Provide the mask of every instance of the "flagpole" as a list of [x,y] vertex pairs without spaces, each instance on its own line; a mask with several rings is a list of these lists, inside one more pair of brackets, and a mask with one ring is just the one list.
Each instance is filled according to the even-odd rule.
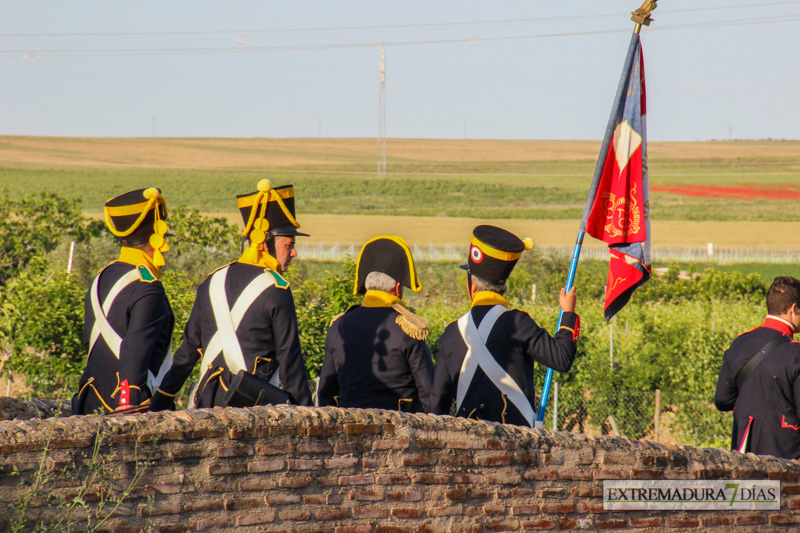
[[[641,7],[632,13],[632,20],[636,22],[617,90],[590,188],[576,240],[568,273],[565,289],[567,293],[572,289],[585,233],[587,222],[593,205],[619,113],[623,94],[629,83],[630,67],[638,50],[639,38],[642,25],[649,25],[651,20],[650,13],[656,6],[656,2],[648,0]],[[553,369],[548,367],[542,389],[540,404],[535,423],[536,428],[543,428],[546,407],[553,377]],[[564,309],[560,309],[556,332],[560,329]]]

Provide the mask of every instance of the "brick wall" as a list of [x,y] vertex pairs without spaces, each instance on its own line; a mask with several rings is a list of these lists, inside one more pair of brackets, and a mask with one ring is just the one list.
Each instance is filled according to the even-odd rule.
[[[790,530],[800,522],[800,463],[772,458],[747,456],[722,450],[666,446],[643,441],[527,429],[455,418],[381,411],[280,406],[245,409],[195,410],[122,416],[0,421],[0,529],[9,529],[24,508],[27,527],[45,523],[52,530],[72,524],[81,529],[98,526],[107,531],[273,531],[357,533],[595,529],[655,530],[694,527],[724,531]],[[760,512],[660,511],[605,512],[602,503],[603,479],[725,479],[781,479],[781,511]]]

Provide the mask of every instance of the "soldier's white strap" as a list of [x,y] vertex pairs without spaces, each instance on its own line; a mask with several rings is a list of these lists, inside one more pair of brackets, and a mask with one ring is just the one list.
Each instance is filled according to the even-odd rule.
[[92,309],[94,314],[95,320],[90,337],[89,350],[90,354],[101,334],[110,349],[118,360],[120,356],[122,339],[113,328],[107,320],[107,315],[115,299],[123,289],[135,281],[139,280],[140,276],[137,269],[133,269],[118,280],[112,287],[101,307],[99,299],[98,288],[100,275],[96,276],[93,282],[90,292]]
[[155,391],[157,390],[166,374],[172,365],[173,353],[171,342],[165,357],[159,369],[158,375],[154,375],[148,368],[147,385],[152,395],[155,395]]
[[500,305],[496,305],[487,314],[481,322],[480,328],[475,326],[471,311],[467,313],[458,320],[458,327],[468,349],[462,364],[458,385],[456,403],[459,410],[478,365],[492,382],[515,406],[533,428],[536,414],[528,399],[513,378],[499,365],[486,346],[486,341],[498,317],[508,309]]
[[225,289],[225,282],[229,268],[228,266],[219,270],[212,275],[209,285],[209,295],[217,329],[206,347],[201,364],[200,379],[190,395],[190,407],[194,407],[195,394],[207,371],[208,367],[219,354],[223,353],[228,370],[234,374],[247,367],[236,332],[244,315],[253,303],[266,289],[275,284],[275,278],[270,274],[265,272],[252,280],[242,292],[231,310],[228,306],[227,295]]

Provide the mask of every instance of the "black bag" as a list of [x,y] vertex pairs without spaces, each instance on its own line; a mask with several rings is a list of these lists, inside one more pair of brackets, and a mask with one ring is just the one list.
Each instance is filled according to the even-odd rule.
[[290,403],[288,393],[283,390],[252,374],[248,373],[243,369],[237,373],[224,397],[225,403],[231,407],[249,407],[259,405],[269,405],[286,404]]

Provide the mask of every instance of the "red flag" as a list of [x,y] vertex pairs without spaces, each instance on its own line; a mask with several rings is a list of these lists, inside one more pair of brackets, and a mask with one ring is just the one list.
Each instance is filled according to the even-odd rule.
[[630,67],[627,90],[622,92],[618,115],[594,200],[587,222],[586,231],[592,236],[609,244],[611,256],[604,312],[606,319],[610,320],[629,300],[634,290],[649,279],[651,271],[650,258],[649,187],[647,168],[645,85],[643,58],[640,42]]

